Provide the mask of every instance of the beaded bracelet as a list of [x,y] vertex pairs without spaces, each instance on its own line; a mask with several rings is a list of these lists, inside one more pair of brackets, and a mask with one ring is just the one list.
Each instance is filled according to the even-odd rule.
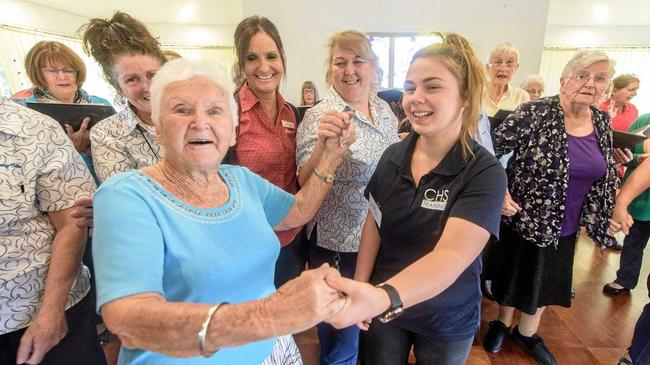
[[209,308],[208,312],[199,332],[198,333],[198,337],[199,349],[201,356],[208,358],[218,351],[218,349],[211,353],[205,353],[205,341],[207,330],[212,319],[217,310],[223,305],[229,303],[223,302]]

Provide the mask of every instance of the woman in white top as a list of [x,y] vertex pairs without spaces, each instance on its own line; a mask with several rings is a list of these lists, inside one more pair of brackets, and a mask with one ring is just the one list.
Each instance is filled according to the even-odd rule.
[[486,66],[489,76],[489,81],[487,91],[483,97],[483,108],[489,117],[493,117],[499,109],[513,111],[520,104],[530,100],[528,93],[522,89],[510,84],[510,82],[519,65],[519,52],[511,43],[502,43],[492,50],[489,58],[489,62]]
[[120,96],[126,99],[126,107],[117,114],[100,122],[91,129],[91,145],[95,169],[99,179],[103,181],[116,174],[151,165],[160,160],[160,149],[151,119],[150,86],[152,78],[165,61],[165,57],[159,47],[158,41],[152,36],[143,23],[122,12],[116,12],[110,20],[95,18],[84,26],[83,41],[86,52],[93,56],[103,69],[104,75]]

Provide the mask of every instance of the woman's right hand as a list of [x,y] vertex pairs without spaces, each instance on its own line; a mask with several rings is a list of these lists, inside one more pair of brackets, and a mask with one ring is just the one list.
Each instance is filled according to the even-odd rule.
[[521,208],[517,203],[513,201],[510,194],[508,189],[506,193],[503,203],[501,213],[506,216],[512,216],[517,213],[521,210]]
[[326,111],[321,117],[319,121],[318,132],[318,142],[323,144],[325,151],[340,157],[344,157],[350,147],[354,142],[356,137],[354,124],[352,121],[355,115],[351,112],[346,112]]
[[277,326],[285,327],[289,332],[294,333],[303,331],[338,313],[344,307],[346,299],[337,291],[333,289],[326,283],[325,279],[328,275],[335,277],[340,276],[339,272],[325,264],[317,269],[303,271],[298,278],[293,279],[278,289],[276,293],[268,297],[266,308],[270,311],[269,316],[277,320]]
[[79,130],[75,131],[73,129],[69,124],[65,124],[65,129],[68,136],[71,140],[76,150],[81,153],[87,150],[90,145],[90,135],[88,127],[91,118],[87,117],[83,119],[83,120]]

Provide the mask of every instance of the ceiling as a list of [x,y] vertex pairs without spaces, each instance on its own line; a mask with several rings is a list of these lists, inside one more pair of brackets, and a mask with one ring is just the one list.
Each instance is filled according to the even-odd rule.
[[[113,12],[118,9],[126,12],[147,23],[212,25],[217,24],[236,24],[243,18],[243,0],[141,0],[137,1],[129,0],[95,1],[81,0],[28,0],[30,2],[86,17],[106,17]],[[606,25],[650,25],[650,7],[647,0],[550,0],[548,25],[564,25],[583,26]],[[321,0],[305,0],[309,1],[323,1]]]
[[650,2],[647,0],[621,0],[617,1],[607,0],[593,1],[595,0],[551,0],[549,8],[548,25],[596,26],[600,25],[617,26],[637,26],[639,25],[650,26]]
[[127,12],[145,23],[182,24],[198,24],[202,25],[219,24],[236,24],[243,18],[243,7],[242,0],[142,0],[136,1],[128,0],[95,1],[79,0],[29,0],[29,2],[89,18],[99,17],[105,18],[117,10]]

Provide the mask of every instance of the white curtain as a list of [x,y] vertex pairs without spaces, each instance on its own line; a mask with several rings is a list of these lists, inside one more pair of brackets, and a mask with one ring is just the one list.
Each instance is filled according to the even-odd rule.
[[[600,48],[616,61],[615,70],[615,76],[625,73],[632,73],[637,75],[641,81],[637,96],[631,101],[638,109],[640,115],[650,112],[650,66],[650,47],[646,48]],[[548,48],[543,51],[540,69],[540,75],[546,80],[545,95],[554,95],[558,93],[560,85],[559,79],[566,64],[579,49],[574,48]]]
[[[55,35],[0,25],[0,72],[4,73],[4,78],[0,76],[0,83],[6,83],[6,85],[0,85],[0,90],[6,96],[31,87],[31,83],[24,69],[24,59],[29,50],[38,42],[44,40],[58,41],[68,46],[78,54],[85,62],[87,69],[87,78],[82,88],[91,94],[105,98],[113,103],[115,96],[115,91],[104,78],[100,67],[94,60],[83,52],[82,45],[79,39]],[[228,71],[228,76],[234,59],[233,47],[209,46],[204,47],[186,46],[167,46],[163,45],[162,48],[172,50],[187,58],[204,60],[220,64]]]

